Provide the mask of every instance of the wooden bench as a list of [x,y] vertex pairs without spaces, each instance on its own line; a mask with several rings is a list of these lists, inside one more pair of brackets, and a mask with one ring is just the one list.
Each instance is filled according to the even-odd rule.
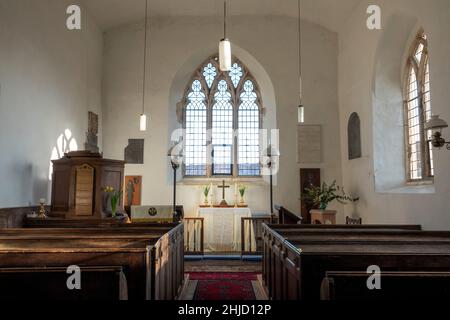
[[450,272],[385,272],[381,274],[381,290],[368,290],[367,281],[369,275],[365,272],[340,271],[342,272],[331,271],[326,273],[326,277],[323,279],[321,289],[321,300],[382,300],[433,299],[442,300],[450,299]]
[[[183,226],[180,224],[170,230],[164,229],[135,228],[91,229],[12,229],[0,230],[0,254],[12,260],[1,259],[0,266],[13,267],[34,266],[33,263],[42,263],[38,266],[55,266],[66,267],[70,264],[75,264],[80,266],[105,265],[124,266],[124,271],[130,283],[130,299],[174,299],[182,285],[184,278],[183,249]],[[13,259],[14,255],[23,256],[23,260],[31,259],[28,264],[22,266],[19,258]],[[62,265],[58,263],[58,255],[67,256]],[[48,264],[43,264],[41,256],[49,256]],[[102,262],[108,258],[109,253],[111,257],[111,263]],[[126,260],[129,253],[130,259]]]
[[26,218],[24,224],[25,228],[131,228],[135,227],[139,228],[146,227],[155,227],[159,226],[164,227],[174,227],[179,223],[125,223],[121,221],[114,219],[103,219],[99,220],[93,219],[86,220],[88,219],[71,219],[49,218],[45,219],[33,218]]
[[380,230],[422,230],[421,225],[385,225],[381,224],[377,225],[311,225],[301,224],[297,225],[279,224],[271,224],[270,227],[274,230],[286,232],[290,230],[296,231],[305,230],[345,230],[345,231],[354,229],[357,230],[369,230],[373,229]]
[[274,299],[318,299],[320,295],[320,283],[328,270],[365,271],[369,265],[377,265],[386,271],[435,271],[450,270],[450,234],[446,232],[417,232],[406,230],[397,231],[392,227],[388,228],[384,225],[382,230],[372,230],[352,228],[347,231],[350,235],[340,232],[333,233],[331,229],[323,230],[324,236],[320,231],[310,232],[306,236],[301,228],[298,235],[292,232],[285,234],[282,228],[273,230],[268,226],[264,226],[264,240],[265,238],[263,277],[269,296]]
[[41,268],[37,267],[27,268],[0,268],[0,300],[91,300],[128,300],[128,295],[127,282],[122,267],[112,266],[107,266],[103,267],[82,267],[80,276],[81,290],[69,290],[67,286],[67,279],[71,275],[67,273],[67,268]]

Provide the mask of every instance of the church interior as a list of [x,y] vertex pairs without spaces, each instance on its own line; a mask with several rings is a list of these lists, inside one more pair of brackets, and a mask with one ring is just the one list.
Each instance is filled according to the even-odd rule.
[[445,169],[450,163],[450,35],[450,0],[135,0],[0,0],[0,300],[106,300],[259,301],[378,300],[450,297],[450,173]]

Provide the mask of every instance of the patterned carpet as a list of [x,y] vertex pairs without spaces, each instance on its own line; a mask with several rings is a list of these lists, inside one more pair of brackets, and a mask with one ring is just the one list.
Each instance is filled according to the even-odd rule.
[[255,293],[253,287],[252,282],[257,280],[257,273],[225,273],[219,272],[199,273],[195,272],[190,274],[190,280],[194,281],[197,280],[198,282],[193,300],[256,300]]

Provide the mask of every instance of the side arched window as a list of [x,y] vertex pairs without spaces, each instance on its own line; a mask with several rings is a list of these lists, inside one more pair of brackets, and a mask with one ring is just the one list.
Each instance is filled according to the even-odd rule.
[[425,123],[430,119],[432,114],[431,105],[430,80],[430,73],[427,37],[425,33],[420,32],[413,44],[408,58],[405,79],[405,89],[404,89],[405,103],[406,152],[407,166],[407,177],[410,182],[415,182],[425,180],[431,180],[434,175],[433,154],[432,145],[428,142],[431,138],[424,128]]

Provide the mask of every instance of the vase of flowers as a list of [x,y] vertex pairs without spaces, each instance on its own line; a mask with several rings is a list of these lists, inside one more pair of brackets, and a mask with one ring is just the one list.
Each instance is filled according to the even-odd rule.
[[115,218],[117,213],[117,207],[120,201],[120,198],[122,194],[122,191],[120,190],[116,190],[112,187],[111,186],[107,186],[104,190],[110,202],[112,217]]
[[239,190],[240,197],[240,201],[239,205],[241,206],[245,206],[245,200],[244,198],[247,187],[244,185],[240,185],[238,190]]
[[209,185],[205,186],[203,186],[202,189],[204,197],[204,206],[209,206],[209,202],[208,198],[211,188],[211,186]]

